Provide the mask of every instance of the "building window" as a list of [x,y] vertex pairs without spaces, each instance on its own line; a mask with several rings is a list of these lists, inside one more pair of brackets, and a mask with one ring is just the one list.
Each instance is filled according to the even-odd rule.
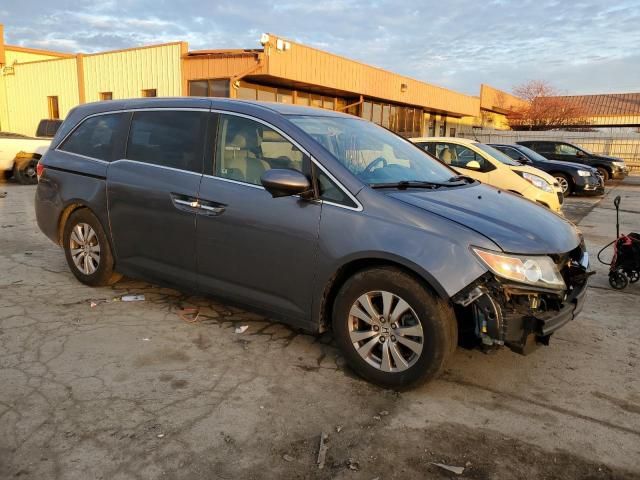
[[52,119],[59,119],[60,117],[58,96],[48,96],[48,106],[49,118]]
[[100,100],[103,101],[111,100],[113,99],[113,95],[112,92],[100,92],[99,95]]
[[280,103],[292,104],[293,102],[293,92],[290,90],[282,89],[278,88],[277,91],[277,97],[276,101]]
[[456,135],[456,128],[450,128],[450,135],[451,137],[455,137]]
[[157,89],[143,89],[142,92],[142,97],[157,97]]
[[229,79],[211,79],[209,80],[188,81],[188,91],[189,96],[216,97],[229,98]]

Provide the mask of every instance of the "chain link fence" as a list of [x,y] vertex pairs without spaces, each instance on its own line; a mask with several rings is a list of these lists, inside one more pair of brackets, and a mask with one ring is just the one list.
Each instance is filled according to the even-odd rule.
[[623,159],[631,169],[634,174],[640,174],[640,132],[636,129],[628,128],[605,128],[587,132],[557,130],[545,131],[511,131],[480,129],[473,129],[459,132],[458,136],[473,139],[483,143],[504,143],[508,144],[526,140],[551,140],[564,141],[575,144],[595,154],[617,157]]

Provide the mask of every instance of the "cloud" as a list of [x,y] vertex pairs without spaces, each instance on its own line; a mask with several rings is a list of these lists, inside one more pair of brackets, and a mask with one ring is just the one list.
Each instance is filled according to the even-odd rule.
[[640,80],[637,47],[640,43],[640,0],[620,0],[613,5],[597,0],[570,2],[555,0],[496,0],[489,2],[465,1],[407,0],[401,3],[388,0],[348,0],[261,2],[245,0],[210,3],[163,0],[108,0],[97,3],[87,0],[58,0],[54,3],[42,0],[11,1],[0,10],[0,22],[5,23],[7,43],[89,52],[177,40],[188,40],[191,49],[256,48],[260,32],[270,32],[338,54],[446,87],[477,95],[480,82],[507,89],[528,79],[544,79],[571,93],[640,90]]

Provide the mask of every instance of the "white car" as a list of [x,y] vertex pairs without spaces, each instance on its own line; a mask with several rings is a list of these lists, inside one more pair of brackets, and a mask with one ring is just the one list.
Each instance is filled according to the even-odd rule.
[[42,120],[39,125],[37,131],[37,137],[30,137],[20,134],[5,132],[0,132],[0,173],[4,173],[5,178],[13,176],[16,181],[23,184],[35,184],[37,181],[36,168],[38,161],[44,154],[48,150],[51,140],[60,123],[58,120]]

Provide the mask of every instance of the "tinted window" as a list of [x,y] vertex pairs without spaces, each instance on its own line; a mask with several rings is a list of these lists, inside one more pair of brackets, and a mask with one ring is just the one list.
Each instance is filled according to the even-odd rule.
[[121,150],[122,146],[118,140],[122,138],[120,134],[127,123],[128,114],[124,113],[116,113],[112,114],[98,115],[87,119],[80,124],[59,148],[60,150],[102,160],[109,161],[115,160]]
[[494,146],[494,148],[504,153],[514,159],[516,160],[525,155],[523,155],[514,148],[508,147],[498,146]]
[[56,133],[62,122],[61,120],[42,120],[39,124],[36,133],[36,137],[47,137],[51,138],[55,136]]
[[265,171],[275,168],[286,168],[304,172],[308,167],[308,161],[300,150],[276,131],[262,124],[246,118],[230,115],[221,115],[219,123],[217,154],[215,174],[220,177],[260,185],[260,177]]
[[207,116],[206,112],[188,111],[149,111],[134,113],[130,131],[126,154],[128,159],[166,167],[181,169],[200,173],[202,169],[203,148],[205,139]]
[[554,144],[549,142],[539,142],[531,145],[529,147],[533,149],[540,152],[545,152],[550,153],[554,152]]
[[318,181],[319,199],[352,207],[357,207],[354,203],[340,187],[336,183],[331,180],[331,178],[318,168],[316,168],[316,176]]

